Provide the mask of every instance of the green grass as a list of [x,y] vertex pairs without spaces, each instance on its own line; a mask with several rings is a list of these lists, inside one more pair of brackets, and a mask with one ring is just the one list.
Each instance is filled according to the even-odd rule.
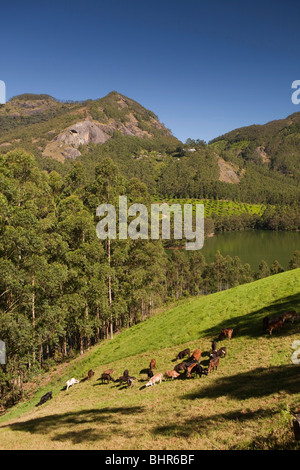
[[[15,407],[0,420],[0,449],[220,449],[295,449],[300,447],[294,440],[291,428],[291,411],[300,412],[300,382],[299,367],[291,363],[292,342],[300,339],[300,323],[288,324],[285,329],[270,336],[262,331],[262,318],[266,315],[274,315],[292,308],[300,314],[300,269],[290,271],[226,291],[180,302],[175,306],[121,333],[113,340],[94,347],[82,358],[77,358],[54,375],[52,381],[39,389],[33,398]],[[186,347],[201,349],[203,366],[207,364],[211,342],[218,334],[221,328],[228,326],[235,329],[232,341],[224,340],[217,344],[228,347],[228,356],[221,360],[218,370],[205,377],[190,380],[182,378],[151,387],[145,388],[146,374],[139,371],[147,368],[152,357],[156,357],[158,373],[173,369],[177,352]],[[101,384],[98,378],[106,367],[115,368],[114,377],[120,376],[126,368],[138,379],[132,389],[111,384]],[[84,380],[70,389],[68,393],[63,390],[66,379],[73,377],[84,379],[91,367],[96,373],[91,381]],[[40,407],[34,407],[41,396],[48,390],[53,390],[53,400]]]

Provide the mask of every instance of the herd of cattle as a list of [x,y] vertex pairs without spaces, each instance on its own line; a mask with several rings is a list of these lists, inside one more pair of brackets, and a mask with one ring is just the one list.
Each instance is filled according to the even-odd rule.
[[[174,369],[166,371],[164,375],[161,373],[154,374],[153,370],[156,366],[156,360],[152,359],[147,370],[148,379],[146,387],[162,382],[163,378],[167,379],[171,378],[173,380],[179,377],[191,378],[198,375],[201,379],[201,375],[206,375],[218,368],[220,358],[224,358],[227,353],[227,347],[222,347],[217,350],[217,342],[212,340],[212,349],[209,356],[209,363],[206,369],[200,364],[201,352],[198,348],[191,353],[189,348],[179,352],[174,361],[180,360],[184,360],[176,365]],[[283,329],[286,322],[293,322],[300,319],[300,315],[297,314],[296,311],[292,310],[271,318],[267,316],[263,319],[263,330],[268,331],[271,336],[274,329]],[[127,384],[127,387],[132,387],[137,377],[130,376],[127,368],[117,380],[112,377],[114,369],[106,369],[99,378],[104,383],[115,382],[119,382],[119,385]],[[218,336],[217,341],[227,338],[230,340],[233,334],[233,328],[223,328]],[[37,407],[52,398],[52,392],[47,392],[40,400]],[[72,386],[79,383],[79,380],[72,378],[66,382],[66,392]],[[94,371],[92,369],[88,371],[88,381],[95,375]]]
[[[166,371],[164,375],[161,373],[154,374],[153,370],[156,368],[156,360],[152,359],[146,373],[147,371],[148,380],[146,384],[146,387],[154,385],[156,383],[161,383],[164,377],[166,379],[170,378],[173,380],[180,376],[188,378],[192,378],[194,376],[208,375],[213,370],[218,368],[220,358],[225,358],[227,351],[226,347],[222,347],[218,350],[216,341],[212,341],[212,349],[210,353],[208,367],[204,368],[200,365],[201,353],[200,349],[195,349],[192,354],[189,348],[179,352],[174,361],[185,359],[185,360],[177,364],[173,370]],[[103,383],[118,382],[121,386],[124,382],[128,387],[132,387],[137,377],[130,376],[127,369],[122,373],[124,374],[115,380],[112,376],[114,369],[106,369],[99,378]],[[225,338],[231,339],[233,332],[233,328],[223,328],[220,333],[217,340],[221,340]],[[42,396],[37,406],[41,405],[50,399],[52,399],[52,392],[48,392],[43,396]],[[66,391],[68,391],[71,386],[72,386],[81,382],[74,378],[72,378],[66,382]],[[95,372],[92,369],[88,371],[87,378],[89,380],[94,376]]]

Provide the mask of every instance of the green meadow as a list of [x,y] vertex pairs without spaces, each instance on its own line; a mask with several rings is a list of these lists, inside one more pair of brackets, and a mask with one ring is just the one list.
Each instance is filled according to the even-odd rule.
[[[267,315],[272,316],[292,309],[300,313],[300,268],[211,295],[184,300],[143,322],[94,347],[84,355],[58,367],[40,378],[23,402],[13,408],[0,419],[0,449],[179,449],[300,449],[300,444],[295,441],[291,425],[293,414],[300,411],[300,382],[299,365],[292,364],[293,342],[300,339],[300,322],[286,324],[285,328],[270,335],[262,330],[262,318]],[[174,369],[176,354],[185,347],[202,349],[202,366],[207,366],[212,339],[216,339],[222,327],[234,327],[233,339],[218,341],[218,347],[226,346],[228,353],[221,361],[217,370],[201,378],[187,379],[183,376],[173,381],[167,380],[152,387],[145,387],[149,363],[152,358],[156,359],[156,373]],[[126,368],[137,379],[131,389],[116,383],[103,384],[99,378],[106,368],[114,369],[112,376],[117,379]],[[40,407],[35,407],[41,397],[50,389],[53,393],[53,399]],[[82,381],[65,392],[64,388],[66,380],[74,376]],[[92,368],[95,372],[94,378],[87,380],[87,371]]]

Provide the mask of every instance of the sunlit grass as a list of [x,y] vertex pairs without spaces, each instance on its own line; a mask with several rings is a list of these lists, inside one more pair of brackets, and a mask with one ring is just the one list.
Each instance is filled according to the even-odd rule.
[[[116,336],[114,340],[95,347],[82,358],[73,360],[47,387],[41,388],[33,399],[16,407],[8,415],[1,418],[0,433],[0,449],[216,449],[266,449],[299,448],[293,437],[291,426],[291,410],[300,412],[300,380],[299,367],[291,363],[292,342],[300,337],[300,323],[288,324],[284,330],[270,336],[262,331],[262,318],[267,314],[274,315],[288,309],[296,309],[300,314],[300,270],[294,270],[253,283],[201,298],[189,299]],[[146,374],[140,371],[147,369],[152,358],[157,360],[156,372],[164,372],[173,368],[178,351],[187,347],[202,349],[202,365],[207,366],[211,342],[218,334],[221,327],[232,326],[235,330],[232,341],[224,340],[217,344],[228,348],[228,356],[221,360],[218,370],[205,377],[190,380],[182,378],[145,388]],[[117,378],[126,369],[137,378],[134,388],[120,387],[115,383],[103,384],[98,380],[103,370],[109,367],[115,369],[112,377]],[[84,379],[91,367],[96,373],[91,381],[84,380],[67,392],[63,390],[66,379],[72,377]],[[34,406],[47,390],[52,390],[54,398],[41,407]]]

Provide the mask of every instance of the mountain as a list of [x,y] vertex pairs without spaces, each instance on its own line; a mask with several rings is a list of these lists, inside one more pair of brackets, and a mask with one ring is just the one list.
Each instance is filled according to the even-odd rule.
[[0,151],[6,152],[20,146],[26,150],[31,152],[37,157],[49,157],[62,162],[69,159],[75,159],[81,155],[79,148],[93,144],[102,144],[109,140],[116,132],[124,136],[130,136],[145,139],[161,138],[174,143],[178,142],[164,125],[160,123],[156,115],[133,100],[114,91],[103,98],[96,100],[89,100],[82,102],[61,102],[48,95],[23,94],[15,97],[0,107]]
[[[300,403],[299,388],[300,384],[299,367],[292,362],[293,345],[299,338],[299,322],[286,324],[282,331],[274,331],[271,337],[262,327],[265,315],[274,316],[294,308],[299,314],[300,269],[279,274],[215,294],[184,300],[147,320],[121,332],[112,341],[108,340],[91,348],[83,357],[70,360],[69,364],[61,364],[33,384],[34,390],[29,391],[29,383],[26,389],[29,397],[0,418],[0,448],[5,449],[153,449],[181,449],[187,440],[191,449],[297,449],[300,445],[295,441],[291,426],[292,412],[298,412]],[[181,360],[174,361],[178,352],[186,348],[202,350],[201,365],[207,367],[212,340],[216,338],[223,327],[234,327],[233,338],[218,341],[218,348],[226,346],[227,356],[221,359],[218,369],[201,378],[187,379],[184,374],[178,379],[165,381],[152,387],[145,387],[150,359],[156,358],[156,373],[173,369]],[[112,375],[116,380],[126,368],[136,379],[133,387],[119,386],[118,382],[103,385],[99,379],[103,370],[114,369]],[[35,407],[42,396],[49,391],[53,391],[53,399],[41,406]],[[65,392],[65,382],[73,376],[81,382]],[[95,372],[94,378],[87,380],[87,373],[92,368]]]
[[289,176],[299,182],[300,180],[300,167],[299,163],[300,145],[300,112],[297,112],[284,119],[272,121],[263,125],[253,125],[236,129],[217,138],[212,140],[210,144],[226,155],[232,157],[236,157],[240,156],[244,160],[264,165],[270,169],[284,175]]
[[186,144],[182,143],[161,123],[156,115],[135,101],[114,91],[101,99],[78,102],[62,102],[48,95],[23,94],[15,97],[0,107],[0,153],[4,154],[17,148],[22,148],[34,155],[40,168],[49,172],[55,170],[66,176],[75,161],[83,165],[89,179],[93,179],[96,167],[100,161],[108,157],[114,160],[121,172],[128,178],[136,178],[146,184],[151,194],[163,198],[196,198],[237,200],[243,202],[281,205],[297,203],[300,199],[300,112],[283,119],[262,125],[255,125],[237,129],[216,138],[207,145],[203,141],[188,139]]

